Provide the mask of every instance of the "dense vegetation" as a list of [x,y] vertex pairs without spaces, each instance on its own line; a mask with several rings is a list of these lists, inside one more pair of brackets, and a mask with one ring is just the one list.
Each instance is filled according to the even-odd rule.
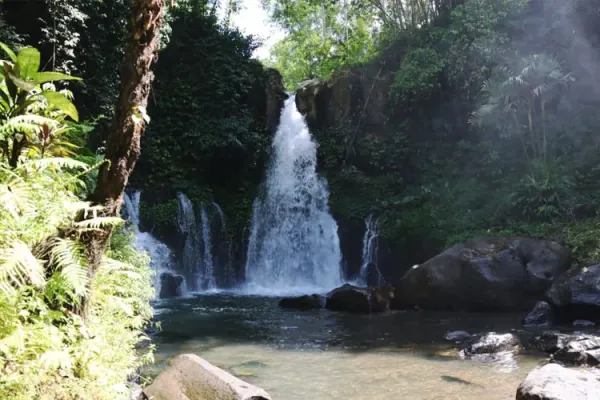
[[[580,263],[596,261],[598,250],[595,239],[598,190],[596,135],[600,126],[597,116],[599,88],[593,69],[599,60],[598,4],[592,1],[504,1],[468,0],[459,2],[403,1],[331,2],[345,5],[347,12],[339,12],[336,21],[344,21],[343,15],[352,15],[352,7],[373,7],[371,21],[370,38],[377,45],[368,62],[350,69],[335,54],[297,79],[296,67],[281,63],[275,50],[274,61],[292,80],[288,85],[310,78],[330,79],[329,86],[317,95],[317,116],[308,116],[320,145],[321,166],[331,185],[333,211],[348,231],[361,231],[363,219],[372,212],[378,217],[390,251],[391,264],[405,267],[422,261],[449,244],[480,234],[551,236],[577,248]],[[280,2],[288,14],[306,15],[299,2]],[[336,34],[333,41],[352,42],[353,37]],[[309,3],[318,15],[317,2]],[[280,21],[279,10],[273,16]]]
[[[135,251],[128,235],[122,229],[116,233],[96,278],[90,282],[81,237],[105,226],[120,224],[120,218],[99,216],[84,220],[78,217],[81,213],[97,215],[100,210],[83,201],[89,190],[90,177],[96,168],[95,157],[81,147],[90,127],[78,122],[78,113],[69,90],[57,90],[56,85],[77,78],[54,71],[39,71],[41,55],[35,48],[25,47],[16,54],[4,44],[0,44],[6,57],[0,64],[0,239],[0,398],[15,399],[55,399],[88,398],[92,392],[99,398],[113,399],[127,395],[126,378],[134,372],[144,358],[135,354],[134,346],[144,337],[143,329],[152,314],[148,301],[154,297],[148,257]],[[91,312],[83,319],[79,310],[83,297],[91,298]]]

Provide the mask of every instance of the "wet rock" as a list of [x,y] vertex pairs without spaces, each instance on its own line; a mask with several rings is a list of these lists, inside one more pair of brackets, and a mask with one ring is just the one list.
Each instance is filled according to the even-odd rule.
[[390,306],[390,301],[394,296],[394,291],[393,287],[368,288],[361,288],[348,284],[346,284],[341,287],[334,290],[327,294],[326,308],[333,311],[341,311],[353,313],[373,313],[382,312],[388,310]]
[[549,302],[554,308],[560,320],[564,322],[570,322],[578,319],[596,321],[600,320],[600,264],[599,264],[576,270],[572,270],[565,274],[552,285],[546,294]]
[[549,327],[552,325],[554,318],[554,312],[551,305],[545,301],[537,302],[534,308],[528,315],[524,317],[522,322],[524,326],[530,326]]
[[552,361],[570,365],[583,365],[596,366],[600,364],[600,337],[586,336],[573,340],[571,340],[554,354],[552,356]]
[[563,348],[571,341],[582,337],[581,335],[560,333],[556,331],[547,331],[541,335],[534,338],[532,342],[533,347],[540,351],[547,353],[554,353]]
[[145,395],[154,400],[207,400],[211,399],[228,400],[270,400],[271,398],[264,390],[249,384],[214,366],[196,355],[190,354],[184,354],[176,357],[168,368],[159,375],[144,391]]
[[464,331],[450,331],[445,334],[444,338],[449,341],[461,342],[464,341],[471,339],[471,335],[468,332]]
[[405,274],[396,287],[396,298],[392,304],[392,308],[412,308],[416,306],[425,309],[446,309],[480,311],[493,311],[522,310],[532,307],[543,295],[555,279],[567,269],[572,255],[568,249],[552,241],[517,237],[518,238],[476,238],[454,246],[424,263],[412,268]]
[[580,326],[587,327],[591,327],[596,325],[594,322],[586,320],[576,320],[574,321],[573,322],[573,326]]
[[279,307],[291,309],[304,310],[321,309],[325,307],[326,299],[325,297],[320,295],[315,294],[313,295],[307,295],[296,297],[284,298],[279,301]]
[[598,400],[600,397],[600,380],[592,373],[585,371],[574,371],[555,364],[548,364],[529,373],[525,380],[522,382],[517,391],[516,400]]
[[470,345],[465,350],[465,354],[484,354],[497,353],[509,351],[509,352],[518,351],[521,345],[519,338],[515,335],[510,333],[504,334],[498,334],[491,332],[486,334]]
[[170,272],[164,272],[160,274],[161,287],[159,295],[160,298],[169,298],[176,297],[181,295],[181,285],[183,281],[183,277]]

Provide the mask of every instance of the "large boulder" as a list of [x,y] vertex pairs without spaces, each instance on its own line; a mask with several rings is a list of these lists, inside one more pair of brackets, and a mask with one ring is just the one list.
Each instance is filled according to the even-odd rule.
[[179,275],[169,272],[162,272],[160,275],[160,283],[161,283],[159,295],[160,298],[169,298],[176,297],[181,295],[181,285],[183,282],[183,277]]
[[291,309],[304,310],[321,309],[325,307],[326,299],[324,296],[315,294],[311,295],[307,295],[296,297],[283,298],[279,301],[279,307]]
[[271,398],[264,390],[249,384],[214,366],[196,355],[190,354],[182,354],[172,360],[171,365],[154,380],[151,385],[144,389],[144,394],[149,398],[155,400],[271,400]]
[[523,325],[526,326],[547,327],[551,326],[554,320],[554,312],[551,305],[545,301],[537,302],[533,310],[523,318]]
[[373,313],[382,312],[388,310],[390,306],[390,301],[394,296],[394,291],[393,287],[387,286],[375,288],[363,288],[354,286],[349,284],[346,284],[341,287],[334,290],[327,294],[326,308],[333,311],[340,311],[354,313]]
[[570,250],[553,241],[518,237],[514,238],[476,238],[452,247],[435,257],[420,265],[415,266],[404,275],[396,287],[396,299],[392,303],[392,308],[406,308],[419,307],[423,309],[439,309],[485,311],[525,310],[532,307],[544,294],[556,278],[568,269],[571,258]]
[[586,371],[574,371],[555,364],[548,364],[529,373],[525,380],[522,382],[517,391],[516,400],[596,400],[600,399],[600,381],[596,375]]
[[563,322],[571,322],[574,320],[582,319],[594,321],[600,321],[600,263],[577,270],[570,271],[559,278],[549,289],[546,294],[549,302],[554,308],[559,319]]

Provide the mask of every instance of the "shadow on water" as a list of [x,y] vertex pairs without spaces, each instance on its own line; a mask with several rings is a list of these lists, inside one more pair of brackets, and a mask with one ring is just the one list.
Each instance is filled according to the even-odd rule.
[[196,341],[205,342],[206,346],[224,345],[228,343],[252,343],[283,349],[327,350],[331,348],[351,352],[359,352],[382,348],[390,350],[416,348],[426,351],[430,348],[450,346],[444,339],[445,332],[464,329],[472,334],[487,331],[508,332],[521,328],[520,323],[523,314],[503,314],[397,311],[373,315],[359,315],[331,312],[327,310],[297,311],[280,309],[276,298],[234,296],[221,294],[163,301],[157,304],[157,320],[161,322],[162,330],[154,335],[154,341],[160,346]]

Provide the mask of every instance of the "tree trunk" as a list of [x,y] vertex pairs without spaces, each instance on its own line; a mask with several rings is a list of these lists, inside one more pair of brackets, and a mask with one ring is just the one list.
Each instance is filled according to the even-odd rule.
[[[140,154],[140,140],[145,127],[145,122],[141,116],[145,115],[148,98],[154,77],[151,69],[159,44],[159,35],[165,12],[165,0],[133,0],[130,27],[130,34],[120,75],[120,94],[113,121],[106,143],[106,163],[100,169],[95,190],[89,199],[93,204],[102,206],[104,215],[118,215],[122,202],[122,195]],[[109,226],[88,234],[82,238],[86,248],[89,284],[91,285],[108,244],[112,230]],[[85,316],[89,313],[89,298],[83,298],[80,313]]]

